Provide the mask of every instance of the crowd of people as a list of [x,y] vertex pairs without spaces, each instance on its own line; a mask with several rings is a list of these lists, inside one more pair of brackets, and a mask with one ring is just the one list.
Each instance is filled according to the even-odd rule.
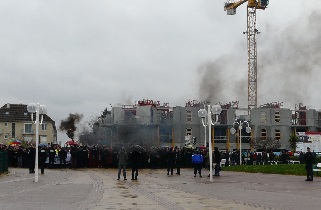
[[[118,168],[118,160],[117,155],[123,148],[111,148],[104,146],[97,145],[89,146],[84,146],[74,145],[62,147],[58,145],[53,145],[51,146],[39,146],[38,150],[39,154],[39,162],[42,156],[45,160],[45,164],[47,168],[56,167],[85,168],[106,168],[111,167]],[[168,148],[163,148],[153,147],[148,150],[141,147],[126,148],[126,153],[128,153],[128,165],[132,166],[132,160],[131,156],[134,151],[137,150],[140,156],[139,167],[148,168],[146,167],[155,168],[167,168],[167,162],[173,163],[173,167],[177,165],[182,165],[182,167],[191,167],[191,155],[194,151],[187,149],[181,149],[175,148],[175,152],[174,157],[168,153],[170,149]],[[0,150],[4,150],[8,152],[8,167],[21,167],[25,168],[29,167],[30,160],[34,160],[35,152],[35,145],[29,145],[25,146],[17,145],[13,146],[1,145]],[[60,161],[62,162],[60,167]]]
[[[58,145],[42,146],[38,148],[38,163],[42,174],[45,168],[99,168],[118,168],[118,179],[120,179],[121,171],[125,180],[127,179],[126,174],[126,167],[132,168],[132,180],[138,180],[138,168],[166,168],[168,177],[174,174],[174,167],[176,170],[175,174],[180,175],[180,170],[182,167],[187,168],[194,168],[194,178],[198,174],[202,178],[201,168],[209,169],[209,156],[206,148],[202,147],[194,149],[186,148],[151,147],[150,149],[146,149],[140,146],[133,146],[126,149],[124,147],[118,148],[111,148],[99,145],[87,146],[80,146],[76,144],[63,147]],[[244,164],[268,164],[276,160],[276,155],[272,152],[251,152],[253,151],[242,152],[240,164],[239,151],[227,152],[219,151],[216,146],[213,153],[214,173],[215,176],[219,176],[221,168],[220,160],[225,159],[225,166]],[[24,146],[18,145],[12,146],[0,145],[0,149],[8,151],[8,167],[18,167],[29,168],[29,173],[34,173],[35,163],[35,157],[36,151],[35,146],[31,145]],[[285,165],[289,162],[289,154],[284,149],[278,157],[278,161]],[[299,157],[301,163],[305,162],[303,152]]]

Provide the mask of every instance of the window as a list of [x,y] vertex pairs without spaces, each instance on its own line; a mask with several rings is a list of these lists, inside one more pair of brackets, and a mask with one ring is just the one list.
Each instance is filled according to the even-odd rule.
[[227,138],[226,133],[227,133],[226,128],[220,127],[214,127],[214,142],[217,143],[225,143],[227,142]]
[[11,131],[12,138],[15,138],[16,134],[16,127],[14,122],[10,124],[13,126],[11,126],[12,128],[12,133]]
[[32,124],[31,123],[29,124],[25,123],[27,124],[24,124],[24,133],[31,134],[32,132]]
[[190,135],[191,137],[192,135],[192,128],[186,128],[186,136]]
[[8,123],[6,122],[4,123],[5,127],[8,127]]
[[281,131],[279,129],[275,129],[275,138],[276,140],[280,140],[281,138]]
[[47,140],[47,136],[43,136],[45,135],[41,136],[40,137],[40,143],[46,143],[44,144],[48,143]]
[[27,142],[32,142],[32,137],[24,137],[24,140]]
[[5,134],[4,139],[8,139],[9,137],[9,135],[7,134]]
[[186,118],[187,122],[192,122],[192,111],[187,111]]
[[261,137],[262,139],[266,139],[267,135],[267,133],[266,129],[262,128],[264,129],[261,129]]
[[47,129],[47,125],[48,124],[44,123],[42,124],[41,125],[42,131],[46,131]]
[[261,111],[261,118],[260,122],[262,123],[266,123],[266,119],[267,121],[266,116],[266,111]]
[[280,121],[280,113],[281,112],[277,111],[275,113],[275,122],[279,123]]

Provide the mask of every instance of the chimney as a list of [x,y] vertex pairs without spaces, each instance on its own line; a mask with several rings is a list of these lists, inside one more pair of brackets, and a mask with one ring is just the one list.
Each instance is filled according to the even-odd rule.
[[10,108],[10,103],[7,103],[7,108]]

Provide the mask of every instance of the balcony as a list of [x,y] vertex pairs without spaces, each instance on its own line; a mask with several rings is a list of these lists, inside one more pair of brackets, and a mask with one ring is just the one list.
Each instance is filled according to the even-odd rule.
[[35,134],[35,130],[29,130],[21,129],[21,134],[24,135],[34,135]]

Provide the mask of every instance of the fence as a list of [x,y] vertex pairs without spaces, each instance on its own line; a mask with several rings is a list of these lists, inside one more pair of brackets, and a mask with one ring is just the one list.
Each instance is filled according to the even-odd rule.
[[6,151],[0,151],[0,173],[3,173],[8,172],[8,152]]

